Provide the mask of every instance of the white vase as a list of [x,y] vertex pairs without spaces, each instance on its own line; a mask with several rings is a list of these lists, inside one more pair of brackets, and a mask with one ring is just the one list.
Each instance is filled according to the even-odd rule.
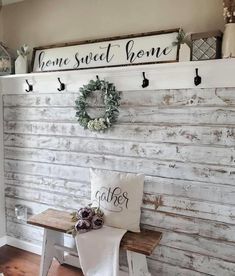
[[20,55],[20,57],[19,55],[15,61],[15,74],[23,74],[28,73],[28,65],[27,56],[24,57]]
[[235,57],[235,23],[229,23],[225,25],[225,29],[223,37],[222,50],[222,57],[225,58],[230,58]]
[[190,47],[185,43],[180,45],[179,56],[179,61],[181,62],[185,62],[190,61],[190,56],[191,54]]

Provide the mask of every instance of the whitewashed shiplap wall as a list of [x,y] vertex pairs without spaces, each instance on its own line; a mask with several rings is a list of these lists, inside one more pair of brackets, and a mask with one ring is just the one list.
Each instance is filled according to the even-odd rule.
[[34,94],[11,94],[3,96],[4,108],[4,134],[7,229],[8,235],[37,244],[41,243],[42,231],[38,228],[27,225],[23,222],[19,223],[14,216],[14,204],[19,203],[28,206],[32,215],[50,207],[69,210],[87,204],[90,196],[89,175],[89,167],[101,168],[99,169],[144,173],[146,177],[141,223],[144,227],[160,230],[164,232],[161,244],[149,259],[152,274],[161,276],[170,275],[195,276],[202,275],[235,276],[235,131],[235,88],[205,89],[198,89],[131,91],[122,90],[122,99],[118,123],[109,132],[98,134],[83,130],[74,119],[74,101],[79,94],[74,92],[56,93],[56,87],[54,92],[38,91]]

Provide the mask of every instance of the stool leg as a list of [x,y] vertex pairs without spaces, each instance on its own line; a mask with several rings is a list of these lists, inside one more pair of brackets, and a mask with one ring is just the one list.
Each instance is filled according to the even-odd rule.
[[44,229],[44,233],[43,242],[42,252],[40,268],[40,276],[47,276],[49,270],[52,263],[54,257],[61,263],[63,263],[63,255],[55,249],[54,245],[57,244],[61,244],[62,241],[63,243],[63,234],[56,231],[51,230],[47,229]]
[[137,253],[130,251],[127,250],[127,256],[129,271],[129,276],[151,276],[151,275],[148,270],[147,261],[146,256],[142,254]]

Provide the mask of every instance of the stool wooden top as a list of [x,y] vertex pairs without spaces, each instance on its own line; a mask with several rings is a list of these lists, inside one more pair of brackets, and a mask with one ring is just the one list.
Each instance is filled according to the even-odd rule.
[[[163,233],[144,229],[139,233],[128,232],[123,236],[120,247],[125,250],[133,251],[139,253],[143,254],[148,256],[152,254],[153,251],[160,241]],[[27,222],[29,224],[60,232],[65,233],[74,225],[74,222],[71,222],[71,215],[69,212],[61,211],[53,209],[49,209],[41,213],[33,216],[29,218]]]

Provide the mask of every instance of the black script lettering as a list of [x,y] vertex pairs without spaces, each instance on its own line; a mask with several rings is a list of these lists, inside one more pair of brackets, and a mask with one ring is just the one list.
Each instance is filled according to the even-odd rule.
[[110,42],[107,47],[98,47],[101,49],[107,49],[106,52],[106,62],[109,63],[110,63],[113,58],[114,58],[114,54],[111,55],[111,48],[114,47],[120,47],[120,45],[116,44],[117,45],[112,45]]
[[145,51],[141,50],[137,53],[137,57],[140,58],[144,56],[144,52]]
[[163,49],[160,47],[153,47],[149,50],[146,50],[146,51],[142,49],[137,51],[134,51],[134,40],[129,40],[126,44],[126,55],[127,61],[129,61],[131,63],[135,62],[137,59],[141,59],[143,57],[153,57],[157,59],[161,57],[163,55],[168,55],[172,50],[172,48],[170,47],[166,47]]
[[[128,193],[126,192],[122,192],[122,190],[120,187],[116,187],[113,189],[111,188],[101,187],[101,189],[95,193],[95,198],[97,201],[100,207],[101,207],[109,211],[116,212],[121,212],[125,206],[126,209],[128,209],[128,201],[129,203]],[[108,203],[110,204],[110,208],[107,207],[107,204],[104,203]]]
[[74,68],[78,68],[80,65],[80,61],[78,55],[79,57],[79,55],[78,51],[75,55],[75,59],[76,63],[74,66]]
[[130,60],[131,63],[135,61],[135,56],[134,52],[131,52],[133,48],[134,44],[134,41],[133,40],[129,40],[126,45],[126,50],[127,60]]
[[62,65],[68,65],[70,61],[68,58],[56,58],[53,60],[50,59],[46,60],[45,59],[45,52],[43,51],[41,52],[40,52],[38,60],[39,62],[39,67],[41,70],[42,72],[46,67],[55,66],[59,66],[60,68],[64,66]]
[[101,53],[93,53],[91,52],[85,56],[79,57],[79,52],[76,53],[74,57],[76,62],[74,66],[74,68],[78,68],[82,65],[80,64],[85,64],[87,65],[91,63],[93,61],[95,62],[102,61],[106,60],[107,63],[112,62],[110,61],[114,58],[114,54],[111,53],[111,48],[114,47],[120,47],[120,45],[113,45],[110,43],[105,47],[99,47],[100,50],[106,50]]
[[151,56],[155,56],[154,55],[158,58],[160,55],[160,49],[161,51],[160,47],[156,48],[152,48],[151,50],[147,51],[146,50],[146,55],[147,57]]
[[44,67],[44,62],[43,61],[45,54],[45,52],[43,51],[41,52],[40,53],[38,59],[39,68],[43,71]]
[[126,200],[126,207],[128,210],[128,203],[129,201],[128,194],[129,193],[125,192],[124,191],[123,196]]
[[172,50],[174,48],[170,47],[166,47],[163,51],[164,56],[165,55],[168,55]]
[[101,55],[100,57],[99,54],[95,54],[93,59],[95,60],[93,61],[99,61],[97,60],[101,59]]

